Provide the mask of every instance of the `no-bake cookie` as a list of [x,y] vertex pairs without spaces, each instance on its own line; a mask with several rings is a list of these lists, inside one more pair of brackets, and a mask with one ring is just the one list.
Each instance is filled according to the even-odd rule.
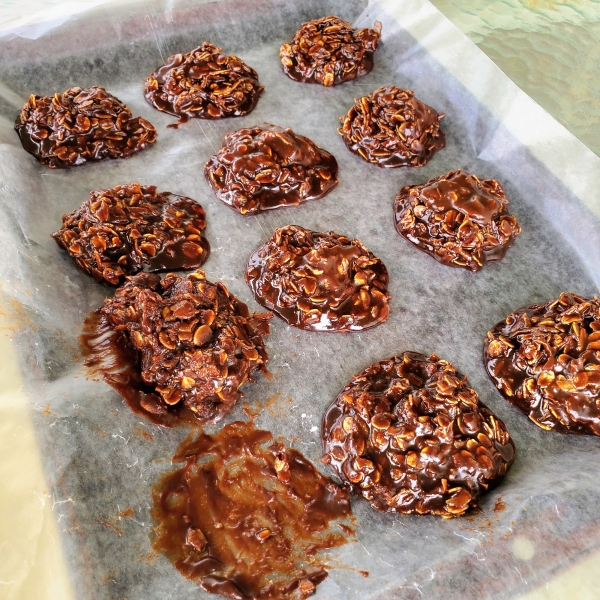
[[285,206],[295,206],[303,202],[322,198],[338,183],[337,176],[338,166],[335,158],[308,138],[295,133],[290,129],[268,124],[264,124],[251,128],[244,128],[226,135],[218,153],[210,158],[204,169],[205,177],[220,200],[241,214],[248,215]]
[[291,225],[276,230],[270,240],[254,252],[248,262],[245,278],[258,302],[274,312],[292,326],[313,331],[360,331],[374,327],[384,322],[389,314],[388,274],[385,265],[359,242],[332,232],[313,232],[298,226]]
[[304,23],[295,34],[290,44],[283,44],[279,52],[284,72],[291,78],[297,81],[320,84],[328,87],[355,79],[370,72],[373,67],[373,59],[381,34],[381,23],[376,21],[373,28],[356,30],[347,22],[335,16],[329,16]]
[[338,130],[349,150],[358,155],[368,162],[381,167],[419,167],[425,165],[434,154],[445,147],[445,134],[440,128],[439,123],[444,114],[438,114],[434,109],[418,100],[413,91],[400,89],[394,86],[385,86],[368,95],[357,99],[348,113],[340,118],[342,125]]
[[260,85],[257,72],[235,56],[222,54],[221,49],[205,41],[201,46],[187,53],[170,56],[165,64],[145,80],[145,97],[150,104],[159,110],[180,118],[178,124],[185,123],[191,118],[216,119],[246,115],[254,109],[264,88]]
[[410,514],[433,514],[448,518],[462,515],[471,507],[476,507],[480,495],[498,485],[514,461],[515,447],[504,423],[479,401],[477,394],[451,364],[434,355],[428,356],[413,352],[405,353],[374,364],[351,379],[328,409],[323,420],[324,462],[330,465],[353,491],[367,499],[372,507],[380,511]]
[[430,180],[422,185],[407,186],[402,188],[394,203],[395,226],[400,235],[441,263],[453,267],[460,267],[477,272],[488,262],[502,259],[521,230],[514,216],[508,213],[508,200],[500,183],[492,179],[481,180],[463,170],[458,170]]
[[156,186],[142,186],[138,182],[109,189],[90,192],[90,197],[77,210],[63,216],[63,227],[52,235],[58,244],[70,254],[82,270],[93,276],[96,281],[116,286],[123,282],[126,275],[132,275],[142,270],[155,271],[197,268],[205,262],[210,252],[210,245],[202,233],[206,226],[205,213],[201,205],[189,198],[172,194],[168,192],[156,193]]
[[484,343],[484,360],[488,374],[505,398],[523,412],[540,428],[559,432],[600,436],[600,302],[597,297],[586,299],[572,293],[562,293],[558,298],[543,304],[535,304],[512,313],[489,332]]
[[53,97],[32,95],[22,109],[16,121],[15,127],[24,149],[33,154],[39,162],[53,168],[63,168],[81,165],[89,161],[98,161],[110,158],[124,158],[140,151],[156,140],[156,129],[142,117],[133,117],[130,110],[118,99],[99,85],[84,89],[75,87]]
[[88,366],[97,371],[124,396],[133,410],[158,423],[174,425],[185,408],[200,422],[215,422],[224,417],[233,407],[241,394],[240,388],[258,372],[263,371],[268,360],[263,337],[269,333],[270,313],[250,315],[247,306],[228,291],[223,284],[208,282],[201,270],[182,276],[167,274],[162,280],[158,275],[142,273],[128,278],[97,313],[92,327],[88,326],[84,338]]

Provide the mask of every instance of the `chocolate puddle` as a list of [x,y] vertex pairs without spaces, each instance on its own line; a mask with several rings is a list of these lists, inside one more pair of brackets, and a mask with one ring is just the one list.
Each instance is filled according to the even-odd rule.
[[298,599],[313,595],[318,584],[328,576],[320,551],[339,546],[352,539],[353,533],[350,523],[351,511],[348,492],[318,472],[302,454],[275,441],[269,432],[256,429],[252,423],[233,422],[213,436],[203,433],[182,443],[172,460],[186,463],[177,470],[164,476],[154,487],[152,516],[156,524],[153,549],[165,555],[184,576],[195,581],[205,590],[238,600],[288,598]]

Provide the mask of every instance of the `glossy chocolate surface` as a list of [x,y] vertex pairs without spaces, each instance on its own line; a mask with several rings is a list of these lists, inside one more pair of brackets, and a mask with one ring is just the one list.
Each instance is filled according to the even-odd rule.
[[93,86],[85,89],[74,87],[52,97],[32,95],[22,109],[16,121],[15,127],[24,149],[33,154],[39,162],[53,168],[64,168],[81,165],[89,161],[98,161],[110,158],[125,158],[144,149],[146,145],[156,141],[156,129],[142,117],[133,117],[130,110],[120,101],[101,87]]
[[347,22],[335,16],[329,16],[304,23],[295,34],[290,44],[283,44],[279,52],[284,72],[292,79],[302,82],[320,84],[328,87],[355,79],[370,72],[373,67],[373,59],[381,34],[381,23],[376,21],[373,28],[356,30]]
[[205,177],[220,200],[241,214],[248,215],[287,206],[295,206],[303,202],[322,198],[338,184],[337,176],[338,166],[335,158],[308,138],[294,133],[291,129],[265,123],[249,129],[243,129],[227,134],[224,138],[219,152],[211,157],[204,167]]
[[523,412],[537,425],[544,429],[560,432],[600,436],[600,302],[598,298],[586,299],[566,291],[556,299],[543,304],[535,304],[512,313],[489,332],[484,343],[484,360],[488,374],[504,397]]
[[365,160],[380,167],[419,167],[424,165],[432,158],[434,154],[445,147],[445,134],[440,128],[439,123],[444,114],[438,114],[434,109],[418,100],[412,90],[404,90],[391,85],[380,88],[368,95],[357,99],[348,113],[340,118],[342,125],[338,130],[349,150],[360,156]]
[[[269,331],[270,313],[250,315],[247,306],[227,291],[222,283],[209,283],[201,270],[182,277],[168,273],[162,281],[158,275],[142,273],[131,277],[117,289],[114,297],[106,300],[99,312],[103,318],[89,323],[83,340],[87,356],[86,364],[102,375],[128,402],[134,411],[162,424],[173,425],[184,408],[192,412],[198,422],[216,422],[230,412],[241,395],[240,388],[259,371],[266,371],[265,364],[268,359],[263,338]],[[128,381],[120,382],[111,370],[111,352],[119,345],[125,349],[116,353],[113,362],[121,363],[134,391],[127,392]],[[122,336],[106,336],[106,325]],[[128,374],[133,371],[140,373],[138,378]]]
[[332,232],[313,232],[298,226],[291,225],[275,231],[271,239],[252,254],[247,265],[245,278],[252,291],[257,302],[274,312],[290,325],[312,331],[360,331],[374,327],[384,322],[389,314],[388,274],[385,265],[359,242]]
[[260,85],[257,72],[235,56],[222,54],[221,49],[205,41],[202,45],[188,53],[170,56],[165,64],[145,80],[145,96],[148,102],[157,109],[180,118],[178,124],[185,123],[191,118],[216,119],[246,115],[254,109],[264,88]]
[[487,262],[501,260],[512,245],[521,228],[514,217],[508,213],[508,200],[500,183],[495,180],[481,180],[463,170],[458,170],[430,180],[422,185],[407,186],[402,188],[394,203],[395,226],[400,235],[441,263],[453,267],[459,267],[478,272]]
[[196,581],[205,590],[238,600],[299,599],[313,595],[317,585],[328,576],[320,551],[344,544],[352,538],[348,525],[351,514],[348,492],[318,472],[302,454],[275,441],[269,432],[255,429],[251,423],[233,422],[213,436],[203,433],[184,442],[171,461],[185,465],[163,477],[154,487],[152,514],[155,522],[154,550],[164,554],[184,576]]
[[323,462],[328,463],[356,494],[363,495],[376,510],[409,514],[433,514],[448,518],[463,515],[470,507],[476,507],[479,495],[499,484],[515,459],[515,447],[503,422],[479,401],[477,393],[468,385],[468,381],[448,362],[413,352],[405,353],[372,365],[354,377],[343,389],[324,415],[322,431],[324,452]]
[[211,248],[202,231],[206,228],[205,213],[201,205],[189,198],[172,194],[168,192],[156,193],[156,187],[133,183],[110,189],[90,192],[90,197],[77,210],[63,216],[63,227],[52,235],[56,242],[70,254],[83,271],[93,276],[96,281],[116,286],[124,281],[126,275],[132,275],[142,270],[148,272],[198,268],[207,260]]

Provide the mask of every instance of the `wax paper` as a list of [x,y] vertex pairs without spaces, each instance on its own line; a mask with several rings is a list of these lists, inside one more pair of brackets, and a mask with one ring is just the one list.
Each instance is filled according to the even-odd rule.
[[[261,376],[224,422],[246,418],[241,402],[261,411],[255,422],[300,450],[321,469],[320,423],[323,412],[351,377],[371,363],[407,350],[438,354],[466,374],[483,402],[506,422],[517,447],[517,460],[501,486],[481,499],[481,511],[453,520],[378,514],[358,496],[352,502],[357,521],[357,539],[329,554],[330,576],[317,588],[317,599],[470,599],[516,597],[600,546],[600,439],[543,432],[503,399],[488,379],[480,357],[486,332],[515,308],[555,298],[562,290],[593,296],[600,280],[599,197],[588,181],[598,181],[600,161],[583,147],[568,141],[565,131],[525,96],[489,61],[424,0],[306,0],[225,0],[213,3],[166,1],[114,3],[80,13],[58,25],[3,39],[0,60],[0,271],[3,293],[15,308],[20,325],[12,340],[22,371],[66,560],[77,598],[137,600],[210,597],[151,550],[151,488],[190,429],[156,427],[130,411],[112,387],[86,377],[78,342],[82,321],[113,292],[82,273],[49,236],[60,226],[62,214],[76,209],[90,191],[136,181],[197,199],[206,209],[212,253],[204,268],[210,280],[220,280],[253,309],[259,310],[242,278],[247,257],[279,227],[289,224],[356,237],[385,262],[390,274],[391,310],[387,323],[365,333],[321,334],[296,330],[274,317],[267,342],[272,380]],[[420,183],[458,167],[501,181],[523,231],[505,258],[475,273],[444,267],[399,237],[393,227],[392,202],[401,186]],[[293,128],[334,154],[340,163],[339,185],[322,200],[245,219],[217,200],[203,178],[203,166],[228,131],[265,122]],[[134,157],[59,171],[41,166],[22,149],[12,124],[29,93],[52,94],[74,86],[102,85],[158,128],[158,142]],[[191,50],[207,39],[255,67],[266,90],[254,111],[246,117],[216,121],[194,120],[176,130],[166,128],[176,120],[153,109],[143,98],[143,79],[173,53]],[[380,169],[351,154],[336,131],[338,121],[357,97],[389,84],[416,90],[417,97],[443,113],[448,146],[421,169]],[[334,13],[362,27],[381,20],[384,32],[372,73],[334,88],[296,83],[282,73],[277,52],[303,21]],[[524,143],[517,122],[522,122],[530,143]]]

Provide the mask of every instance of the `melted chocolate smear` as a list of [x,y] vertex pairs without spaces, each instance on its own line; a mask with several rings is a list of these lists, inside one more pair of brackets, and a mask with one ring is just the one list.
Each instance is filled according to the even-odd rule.
[[[207,591],[240,600],[257,600],[281,598],[299,599],[312,595],[318,584],[328,575],[319,552],[345,544],[354,532],[347,527],[351,516],[348,492],[318,472],[302,454],[275,442],[270,432],[255,429],[253,423],[233,422],[213,436],[203,433],[182,443],[172,460],[186,463],[179,469],[163,477],[154,487],[152,516],[156,524],[153,549],[164,554],[184,576],[195,581]],[[337,531],[329,526],[337,520],[346,521],[345,527]]]
[[155,424],[170,427],[186,422],[198,424],[193,412],[181,404],[167,408],[151,387],[144,384],[140,375],[141,369],[137,353],[132,347],[126,335],[111,328],[106,319],[99,311],[95,311],[86,318],[80,340],[80,345],[85,358],[84,365],[94,374],[100,375],[105,382],[116,390],[124,399],[133,412],[143,416]]

